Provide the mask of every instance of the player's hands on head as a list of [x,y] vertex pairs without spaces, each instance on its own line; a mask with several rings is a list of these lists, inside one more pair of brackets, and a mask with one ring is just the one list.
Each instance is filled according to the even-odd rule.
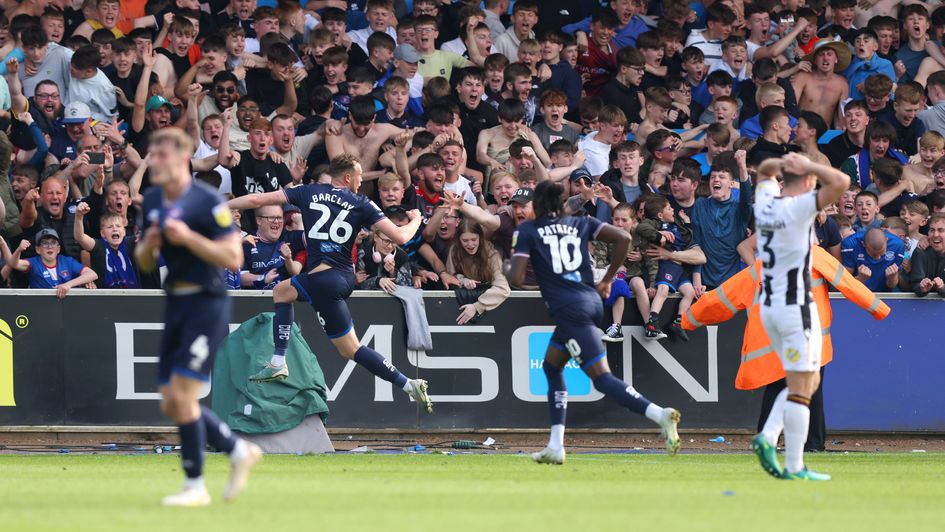
[[787,172],[798,175],[805,175],[809,173],[811,168],[811,161],[804,155],[797,153],[787,153],[782,158],[782,167],[785,172]]

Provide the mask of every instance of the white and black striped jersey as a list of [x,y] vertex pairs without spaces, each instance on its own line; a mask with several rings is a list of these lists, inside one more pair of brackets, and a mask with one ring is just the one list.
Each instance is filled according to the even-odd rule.
[[766,306],[783,306],[805,304],[811,302],[811,247],[817,242],[814,229],[814,222],[818,212],[816,191],[796,196],[777,196],[767,187],[759,187],[755,199],[754,209],[756,230],[758,237],[758,253],[762,260],[762,284],[761,303]]

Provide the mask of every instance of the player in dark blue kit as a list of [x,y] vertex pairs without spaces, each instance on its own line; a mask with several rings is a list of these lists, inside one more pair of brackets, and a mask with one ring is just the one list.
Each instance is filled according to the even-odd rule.
[[147,229],[142,241],[136,248],[137,265],[144,271],[154,271],[161,255],[168,269],[164,286],[167,297],[164,328],[160,351],[159,372],[162,411],[177,424],[180,432],[182,465],[186,475],[184,487],[179,493],[164,498],[161,503],[167,506],[207,506],[211,501],[202,477],[203,455],[207,442],[230,455],[231,474],[223,495],[225,500],[231,500],[244,488],[251,468],[261,459],[262,453],[256,445],[233,436],[228,427],[209,409],[200,405],[198,398],[213,365],[213,356],[228,333],[230,306],[222,269],[238,270],[243,260],[239,235],[234,226],[230,210],[217,192],[203,183],[193,181],[188,164],[194,151],[193,142],[182,130],[167,128],[153,134],[150,141],[151,188],[145,191],[142,212]]
[[[513,237],[513,255],[506,276],[515,287],[522,284],[529,259],[535,272],[542,296],[556,325],[543,364],[543,369],[548,382],[548,397],[551,416],[551,434],[548,447],[531,456],[538,463],[563,464],[565,460],[564,435],[567,401],[567,392],[562,371],[572,357],[592,380],[595,388],[632,411],[645,416],[661,426],[669,454],[676,454],[680,445],[676,427],[680,419],[679,411],[671,408],[662,408],[650,402],[626,383],[615,377],[610,371],[598,324],[603,316],[602,298],[608,297],[614,276],[627,254],[631,238],[626,232],[591,217],[559,217],[564,205],[563,186],[546,180],[535,188],[533,203],[536,217],[534,221],[521,223]],[[595,289],[589,245],[593,239],[615,244],[610,267]]]
[[360,345],[346,301],[355,286],[352,250],[359,231],[364,227],[379,231],[400,246],[417,234],[421,221],[419,210],[408,211],[410,222],[400,228],[389,220],[371,200],[355,192],[361,187],[362,169],[356,157],[344,154],[331,161],[328,173],[332,179],[331,184],[312,184],[261,194],[252,194],[231,200],[230,207],[243,210],[290,203],[300,208],[307,237],[307,263],[302,274],[281,282],[274,287],[275,317],[273,323],[274,355],[261,371],[249,378],[256,383],[284,379],[289,375],[285,357],[294,318],[293,303],[297,300],[309,302],[316,311],[326,333],[344,358],[352,359],[375,375],[400,387],[428,411],[432,412],[432,404],[427,393],[427,381],[407,378],[379,353],[369,347]]

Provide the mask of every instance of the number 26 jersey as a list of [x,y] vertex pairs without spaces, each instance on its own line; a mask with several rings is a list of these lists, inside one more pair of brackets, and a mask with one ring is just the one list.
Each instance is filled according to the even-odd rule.
[[594,287],[589,244],[598,234],[605,224],[592,217],[564,217],[560,218],[544,218],[520,224],[513,236],[513,255],[529,257],[536,275],[542,296],[552,313],[586,298],[600,299]]
[[370,228],[385,217],[382,211],[367,197],[353,192],[345,188],[340,188],[327,184],[311,184],[284,189],[287,201],[301,210],[307,241],[307,270],[321,264],[326,264],[346,272],[353,272],[352,251],[357,237],[362,228]]

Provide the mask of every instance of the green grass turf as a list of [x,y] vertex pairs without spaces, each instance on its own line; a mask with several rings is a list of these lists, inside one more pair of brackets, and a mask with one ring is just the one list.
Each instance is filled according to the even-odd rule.
[[234,503],[224,504],[219,497],[227,472],[226,458],[217,454],[208,458],[207,481],[215,500],[209,509],[161,509],[157,501],[180,486],[181,474],[177,455],[0,455],[0,531],[40,530],[61,531],[97,530],[226,531],[283,532],[299,530],[352,531],[502,531],[559,530],[597,532],[616,530],[799,530],[863,531],[872,530],[945,530],[945,454],[923,454],[882,454],[816,455],[807,459],[811,467],[834,474],[835,481],[823,483],[777,481],[763,473],[752,455],[569,455],[566,466],[537,466],[522,455],[381,455],[269,456],[254,473],[247,491]]

